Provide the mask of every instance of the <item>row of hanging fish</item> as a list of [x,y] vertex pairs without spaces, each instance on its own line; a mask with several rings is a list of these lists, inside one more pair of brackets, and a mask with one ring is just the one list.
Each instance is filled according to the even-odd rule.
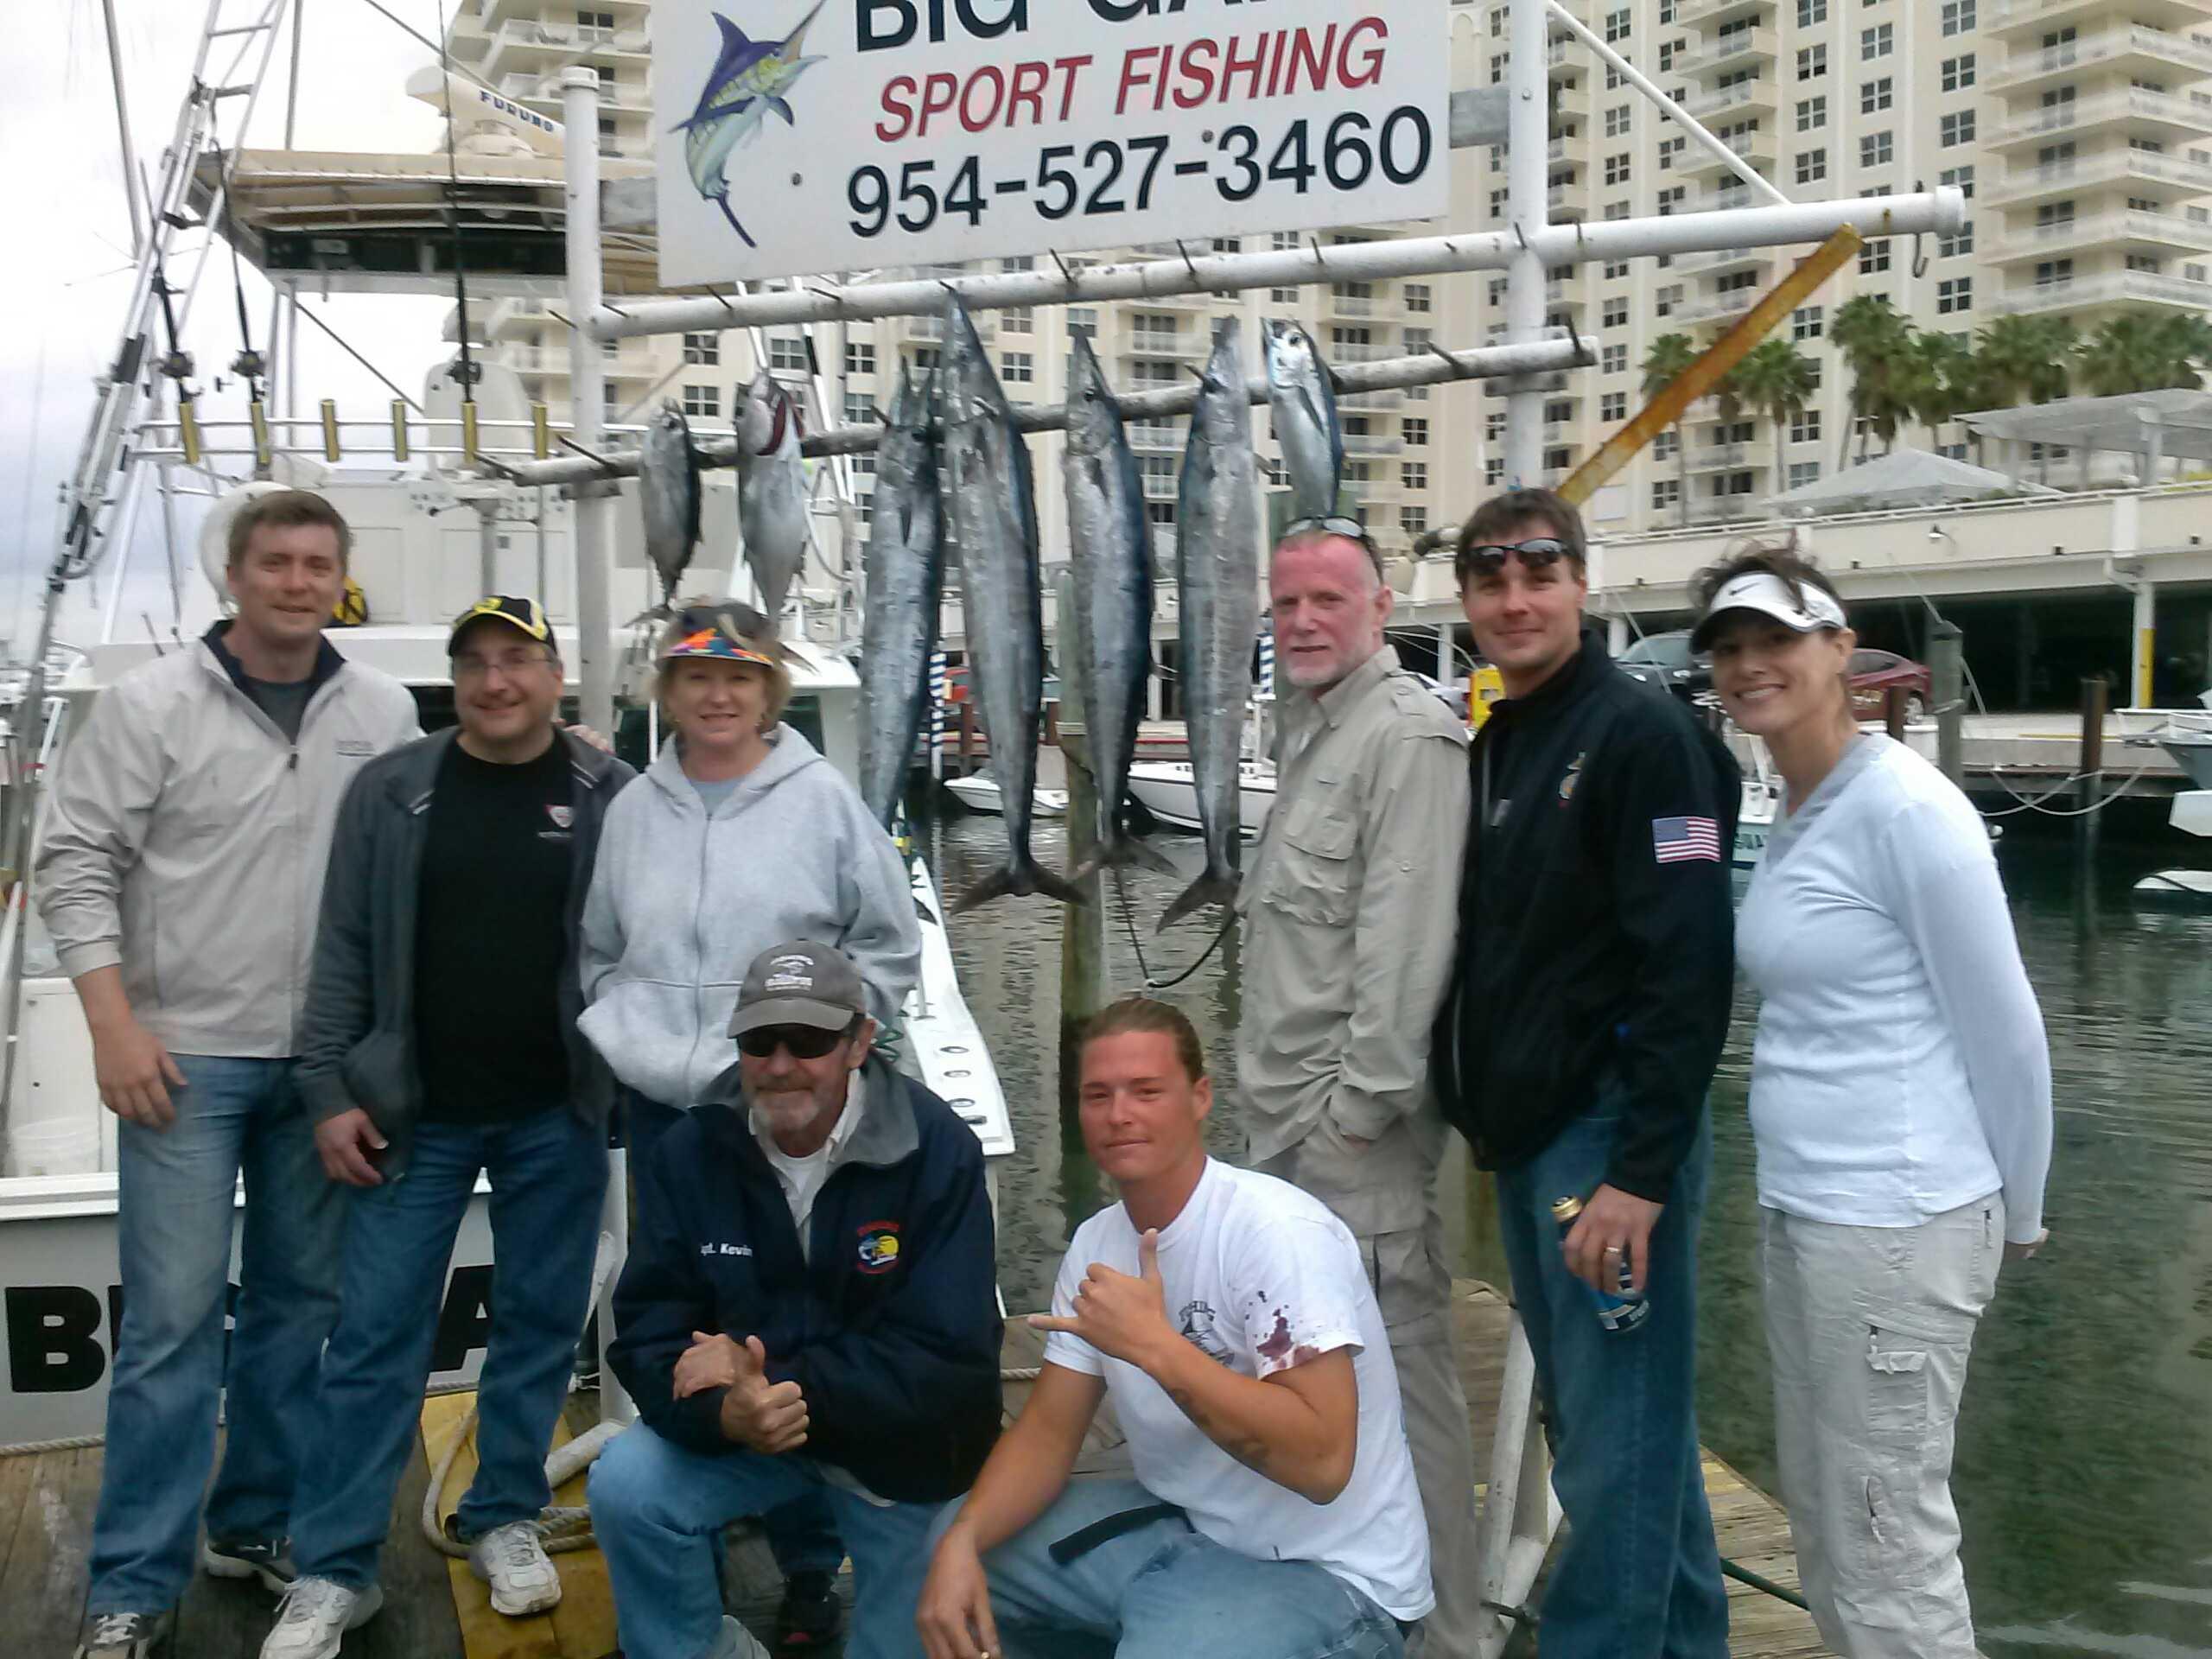
[[[956,297],[948,306],[947,346],[925,391],[903,378],[880,442],[867,566],[862,786],[870,809],[889,826],[926,709],[926,666],[936,646],[944,531],[939,490],[963,557],[963,598],[972,685],[1000,785],[1007,842],[1006,862],[960,899],[963,910],[1002,895],[1040,893],[1080,903],[1072,879],[1155,856],[1126,835],[1121,821],[1149,667],[1154,560],[1141,475],[1123,429],[1122,410],[1086,338],[1074,340],[1064,462],[1075,610],[1060,658],[1083,696],[1096,784],[1096,852],[1064,879],[1038,866],[1029,844],[1044,669],[1039,542],[1030,455],[973,322]],[[1261,511],[1250,408],[1234,320],[1223,320],[1201,378],[1179,484],[1176,561],[1180,596],[1179,664],[1206,855],[1205,871],[1167,908],[1161,927],[1209,906],[1233,904],[1240,872],[1240,746],[1260,616]],[[1276,322],[1268,337],[1268,393],[1300,518],[1333,512],[1343,474],[1343,441],[1328,371],[1306,330]]]
[[[737,452],[740,530],[743,556],[761,594],[764,613],[779,620],[791,584],[802,569],[808,537],[806,480],[800,450],[804,420],[789,392],[763,368],[748,385],[735,388],[733,415]],[[673,597],[701,538],[701,460],[688,420],[674,400],[665,400],[645,432],[639,457],[640,500],[647,557],[662,581],[662,603],[635,620],[673,614]]]

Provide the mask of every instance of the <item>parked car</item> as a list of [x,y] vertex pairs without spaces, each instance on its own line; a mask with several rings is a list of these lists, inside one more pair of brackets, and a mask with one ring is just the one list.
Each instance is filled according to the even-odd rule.
[[1710,667],[1699,661],[1689,647],[1690,633],[1686,629],[1647,635],[1630,645],[1615,661],[1628,675],[1688,701],[1711,687]]
[[[1884,718],[1886,691],[1891,685],[1903,685],[1908,691],[1908,720],[1923,719],[1930,700],[1931,673],[1927,666],[1891,652],[1863,647],[1852,653],[1849,683],[1855,716],[1867,721]],[[1624,672],[1689,701],[1711,688],[1710,669],[1690,651],[1688,631],[1677,630],[1652,634],[1635,642],[1615,660]]]
[[1931,672],[1927,666],[1888,651],[1862,648],[1852,653],[1849,683],[1855,715],[1861,720],[1879,720],[1885,717],[1886,693],[1891,685],[1903,685],[1908,692],[1907,719],[1913,721],[1924,718],[1931,700]]

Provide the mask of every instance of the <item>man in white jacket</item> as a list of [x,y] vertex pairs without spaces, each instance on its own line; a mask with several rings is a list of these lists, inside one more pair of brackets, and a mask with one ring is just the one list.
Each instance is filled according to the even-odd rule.
[[235,1186],[242,1171],[247,1196],[222,1466],[207,1501],[207,1571],[283,1586],[289,1508],[323,1343],[335,1316],[340,1191],[321,1177],[311,1123],[290,1079],[331,830],[344,788],[365,760],[419,734],[413,698],[391,677],[346,661],[321,636],[345,584],[350,532],[321,496],[281,491],[245,505],[231,525],[226,575],[238,611],[191,648],[141,665],[103,693],[66,753],[35,876],[40,910],[86,1013],[101,1099],[120,1119],[118,1245],[124,1305],[111,1389],[102,1494],[94,1524],[87,1612],[78,1659],[143,1659],[165,1637],[188,1577],[225,1382],[225,1327]]

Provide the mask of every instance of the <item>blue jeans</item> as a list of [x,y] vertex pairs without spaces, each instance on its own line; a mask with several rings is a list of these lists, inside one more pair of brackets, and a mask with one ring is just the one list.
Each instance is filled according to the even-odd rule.
[[798,1456],[766,1456],[736,1448],[709,1457],[674,1445],[639,1421],[613,1439],[593,1466],[589,1480],[589,1508],[615,1599],[621,1649],[627,1659],[700,1659],[719,1641],[722,1608],[716,1568],[721,1530],[731,1522],[806,1498],[825,1501],[852,1552],[855,1592],[853,1622],[844,1650],[850,1659],[919,1659],[922,1650],[912,1618],[927,1561],[925,1541],[937,1507],[921,1503],[879,1504],[823,1478],[820,1465]]
[[[786,1579],[804,1572],[836,1573],[846,1554],[830,1503],[821,1493],[810,1491],[762,1517],[762,1525],[774,1560]],[[684,1120],[687,1111],[652,1100],[626,1087],[620,1091],[625,1140],[632,1169],[639,1167],[660,1136]]]
[[292,1085],[291,1060],[176,1054],[186,1086],[172,1092],[176,1118],[165,1130],[120,1124],[118,1246],[124,1305],[108,1406],[105,1458],[90,1560],[89,1611],[159,1611],[176,1603],[191,1575],[194,1536],[214,1451],[218,1409],[226,1378],[225,1325],[237,1182],[243,1173],[247,1199],[240,1253],[242,1282],[228,1353],[227,1442],[206,1514],[211,1536],[270,1541],[286,1535],[296,1471],[310,1435],[317,1364],[337,1310],[337,1262],[345,1211],[321,1172],[309,1124]]
[[325,1577],[359,1591],[374,1581],[398,1482],[414,1446],[448,1263],[480,1169],[490,1173],[489,1217],[495,1253],[489,1337],[478,1391],[477,1472],[456,1517],[463,1538],[537,1514],[550,1500],[543,1467],[569,1386],[588,1306],[607,1166],[603,1134],[558,1105],[515,1122],[480,1126],[419,1124],[405,1173],[375,1188],[353,1189],[344,1255],[341,1315],[324,1360],[314,1452],[303,1465],[293,1522],[293,1555],[302,1576]]
[[[1397,1622],[1359,1590],[1317,1562],[1259,1559],[1229,1549],[1196,1531],[1179,1516],[1151,1520],[1094,1545],[1065,1563],[1052,1559],[1052,1545],[1093,1524],[1156,1505],[1160,1500],[1136,1481],[1087,1478],[1076,1480],[1031,1525],[983,1554],[995,1620],[1010,1659],[1401,1659],[1404,1640]],[[946,1505],[932,1531],[932,1548],[966,1500]]]
[[1541,1607],[1543,1659],[1726,1659],[1727,1601],[1700,1467],[1694,1399],[1697,1234],[1711,1160],[1710,1122],[1702,1126],[1651,1236],[1646,1281],[1650,1311],[1639,1327],[1613,1334],[1600,1326],[1591,1287],[1567,1270],[1551,1203],[1563,1195],[1586,1197],[1602,1183],[1620,1126],[1617,1116],[1593,1110],[1571,1122],[1541,1153],[1497,1174],[1502,1231],[1517,1306],[1533,1348],[1554,1462],[1553,1481],[1569,1528]]

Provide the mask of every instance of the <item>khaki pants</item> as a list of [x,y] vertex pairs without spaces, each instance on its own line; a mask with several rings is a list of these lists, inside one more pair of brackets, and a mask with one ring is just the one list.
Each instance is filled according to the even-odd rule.
[[1960,1527],[1948,1486],[1957,1413],[1976,1324],[1993,1294],[2003,1250],[2005,1216],[2001,1195],[1993,1195],[1907,1229],[1864,1228],[1816,1223],[1768,1208],[1761,1210],[1764,1316],[1771,1355],[1780,1471],[1802,1586],[1823,1640],[1844,1659],[1974,1659],[1976,1649],[1959,1554]]
[[1456,1362],[1449,1308],[1451,1279],[1437,1195],[1437,1170],[1446,1137],[1433,1108],[1394,1127],[1364,1152],[1353,1151],[1325,1122],[1300,1144],[1257,1166],[1323,1199],[1354,1233],[1387,1329],[1402,1398],[1404,1428],[1427,1522],[1436,1605],[1410,1649],[1430,1659],[1472,1659],[1480,1615],[1476,1567],[1477,1516],[1468,1410]]

